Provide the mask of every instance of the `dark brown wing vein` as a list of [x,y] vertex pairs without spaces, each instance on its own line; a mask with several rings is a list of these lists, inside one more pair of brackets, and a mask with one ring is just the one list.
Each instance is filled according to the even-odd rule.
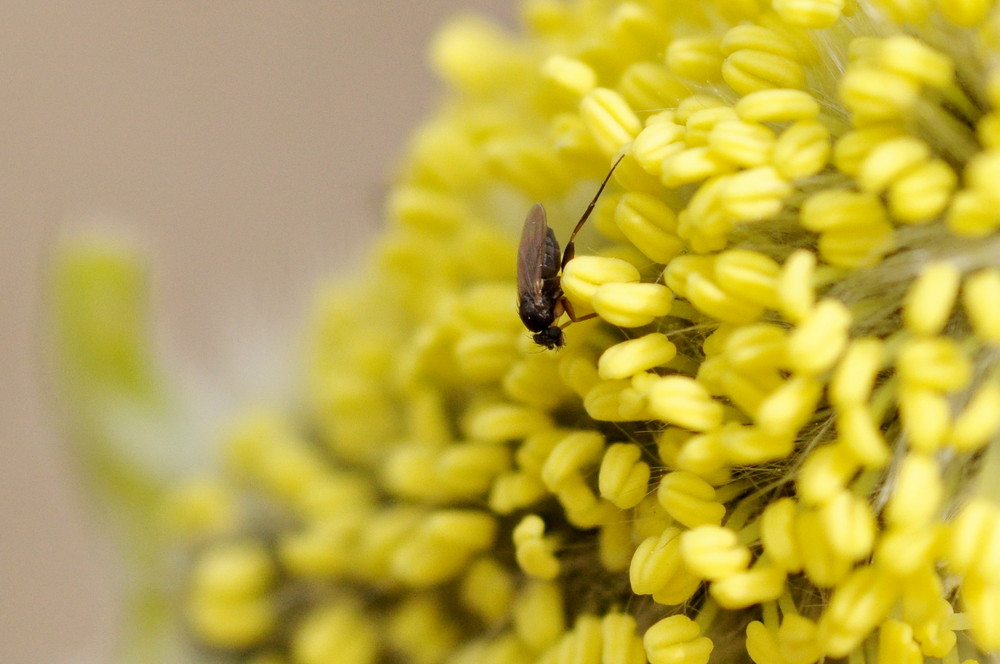
[[533,299],[537,300],[541,295],[542,279],[542,270],[546,249],[547,227],[545,211],[541,204],[535,204],[529,211],[525,220],[518,250],[517,270],[519,301],[523,300],[524,294],[530,293]]

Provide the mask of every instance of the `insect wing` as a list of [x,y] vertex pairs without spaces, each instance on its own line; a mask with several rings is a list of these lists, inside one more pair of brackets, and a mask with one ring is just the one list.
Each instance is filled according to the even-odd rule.
[[518,279],[518,292],[521,300],[525,294],[531,294],[535,300],[541,295],[542,277],[542,269],[546,254],[546,242],[548,231],[545,212],[543,206],[536,203],[529,211],[524,224],[518,251],[517,271]]

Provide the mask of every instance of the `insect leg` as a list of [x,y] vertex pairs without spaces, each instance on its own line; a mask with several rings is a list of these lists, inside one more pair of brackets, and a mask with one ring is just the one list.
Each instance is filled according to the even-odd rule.
[[576,236],[586,222],[593,210],[600,196],[614,171],[624,157],[624,153],[615,161],[607,175],[602,182],[597,192],[573,230],[564,251],[560,268],[565,268],[566,264],[575,256],[575,246],[574,241]]
[[591,319],[597,317],[598,313],[594,312],[583,316],[577,316],[570,301],[564,295],[559,302],[562,308],[568,316],[570,320],[559,326],[562,329],[574,322],[579,322]]

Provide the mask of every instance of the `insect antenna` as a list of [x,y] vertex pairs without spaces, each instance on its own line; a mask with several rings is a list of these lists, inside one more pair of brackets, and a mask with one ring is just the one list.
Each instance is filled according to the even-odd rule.
[[561,269],[572,259],[575,253],[575,248],[574,241],[576,236],[586,222],[593,210],[600,196],[610,179],[616,168],[625,156],[624,153],[615,161],[610,170],[602,182],[594,197],[577,223],[569,238],[562,258]]

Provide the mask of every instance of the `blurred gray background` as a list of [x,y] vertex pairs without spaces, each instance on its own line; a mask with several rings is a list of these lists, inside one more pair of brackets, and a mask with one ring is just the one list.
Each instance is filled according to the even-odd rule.
[[47,260],[64,229],[92,219],[135,238],[150,256],[158,332],[177,356],[222,387],[265,381],[276,368],[244,359],[262,357],[259,349],[287,347],[298,328],[315,280],[359,259],[379,223],[382,198],[408,132],[429,113],[440,90],[425,64],[426,45],[436,26],[456,10],[483,12],[509,23],[514,11],[507,0],[385,0],[381,2],[226,0],[183,2],[2,0],[0,8],[0,372],[5,381],[0,402],[0,663],[107,662],[116,627],[113,557],[59,440],[44,369],[44,285]]

